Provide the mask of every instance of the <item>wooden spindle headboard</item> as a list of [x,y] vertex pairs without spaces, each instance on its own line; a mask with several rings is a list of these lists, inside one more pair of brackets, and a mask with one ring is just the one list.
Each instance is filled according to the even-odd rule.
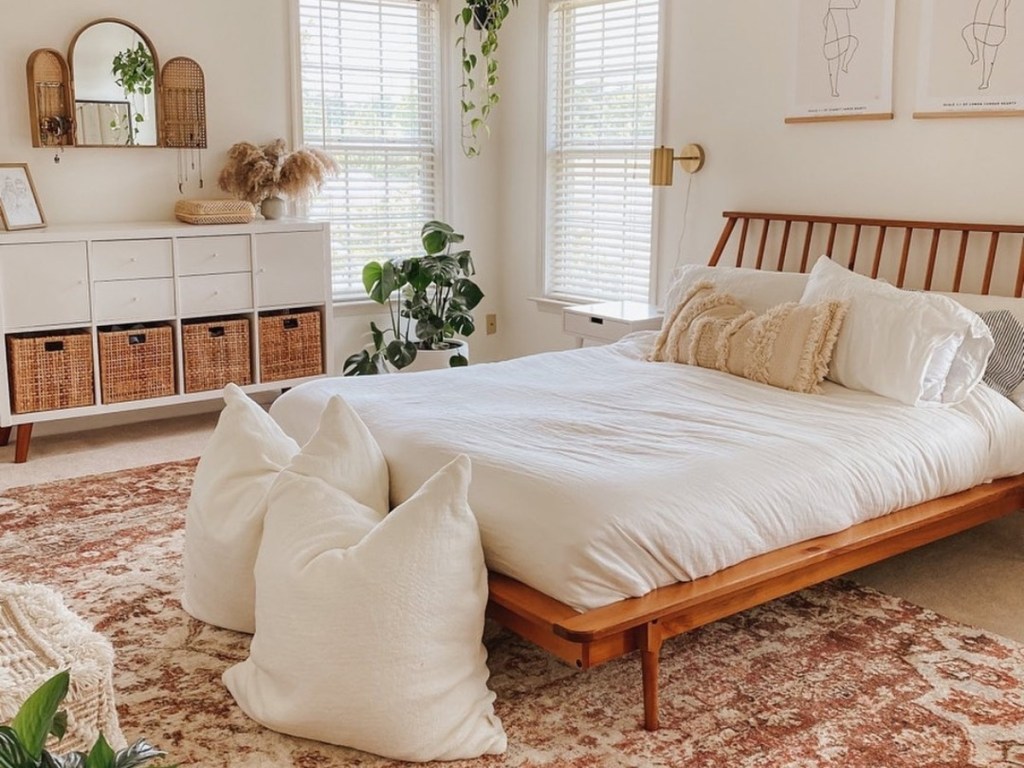
[[[889,272],[897,287],[904,287],[910,270],[923,271],[919,281],[925,290],[932,290],[940,273],[951,272],[951,283],[943,289],[958,292],[964,289],[965,271],[974,264],[983,265],[978,271],[978,292],[988,295],[993,292],[994,280],[1000,294],[1021,297],[1024,293],[1024,225],[1006,225],[747,212],[730,212],[723,213],[726,223],[709,263],[716,267],[723,258],[738,224],[741,231],[735,245],[735,266],[751,266],[757,269],[794,270],[798,263],[799,271],[807,272],[822,253],[850,268],[876,278]],[[748,241],[756,242],[756,248],[748,246]],[[795,239],[798,247],[790,247]]]

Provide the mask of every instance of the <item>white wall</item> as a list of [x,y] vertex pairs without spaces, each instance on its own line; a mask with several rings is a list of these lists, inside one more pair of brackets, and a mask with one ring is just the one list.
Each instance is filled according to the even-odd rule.
[[[1020,222],[1024,187],[1023,119],[1003,118],[913,120],[921,0],[898,1],[893,121],[784,125],[790,69],[791,32],[781,0],[666,0],[665,74],[662,110],[663,143],[677,148],[690,141],[705,145],[708,165],[693,179],[687,227],[681,250],[681,262],[706,262],[720,231],[722,210],[758,210],[971,221]],[[541,52],[544,2],[523,3],[509,21],[503,46],[502,241],[502,296],[508,355],[572,345],[560,332],[560,315],[540,311],[527,298],[540,290],[541,223],[537,197],[543,190],[540,99],[543,63]],[[660,300],[675,262],[681,234],[686,178],[677,168],[674,187],[654,192],[661,209],[657,256]]]
[[[121,0],[37,0],[33,2],[5,2],[0,35],[0,162],[28,162],[49,223],[169,220],[177,198],[177,150],[153,148],[75,148],[66,150],[54,164],[54,150],[31,147],[24,66],[31,51],[45,46],[66,52],[74,33],[87,23],[108,15],[132,21],[150,36],[161,63],[177,55],[192,57],[203,67],[206,76],[209,148],[203,156],[205,187],[201,192],[194,175],[184,192],[187,197],[221,197],[215,180],[230,145],[241,140],[264,141],[283,136],[292,142],[290,0],[177,0],[173,3],[128,3]],[[472,358],[478,362],[499,357],[502,332],[488,338],[483,331],[483,316],[500,308],[497,181],[498,155],[494,141],[484,147],[482,156],[469,161],[458,152],[458,124],[454,35],[455,0],[442,0],[441,20],[445,35],[446,72],[453,73],[447,88],[444,133],[451,151],[445,167],[445,218],[464,233],[479,270],[478,281],[487,296],[475,314],[481,328],[471,339]],[[336,361],[359,349],[371,316],[362,308],[345,308],[335,313]],[[103,420],[84,420],[41,425],[40,433],[97,426]],[[178,413],[174,408],[145,413],[147,418]]]

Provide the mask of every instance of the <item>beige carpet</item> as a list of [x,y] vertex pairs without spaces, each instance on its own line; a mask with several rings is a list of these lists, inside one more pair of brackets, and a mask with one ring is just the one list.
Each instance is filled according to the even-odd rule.
[[[640,728],[639,663],[628,657],[581,674],[506,633],[491,632],[488,642],[496,709],[510,735],[507,755],[458,765],[526,766],[842,766],[846,768],[973,768],[1024,765],[1024,647],[946,619],[906,602],[852,584],[832,582],[670,640],[663,651],[662,730],[651,735]],[[207,626],[186,616],[178,605],[184,509],[194,462],[181,462],[0,492],[0,579],[42,582],[61,591],[70,605],[112,640],[117,654],[115,680],[122,726],[128,739],[145,735],[183,764],[209,767],[394,765],[368,755],[271,733],[243,717],[220,682],[221,671],[245,656],[249,637]]]

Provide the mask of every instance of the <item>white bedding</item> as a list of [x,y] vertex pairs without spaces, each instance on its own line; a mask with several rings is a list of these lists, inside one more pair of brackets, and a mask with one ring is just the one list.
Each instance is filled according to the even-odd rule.
[[329,396],[339,392],[358,412],[382,447],[389,465],[393,505],[405,500],[431,475],[461,451],[474,460],[470,504],[478,517],[488,566],[583,611],[673,583],[701,577],[761,553],[848,527],[858,522],[1000,477],[1024,472],[1024,412],[982,384],[961,405],[951,408],[915,408],[826,382],[824,396],[796,394],[702,368],[641,360],[654,334],[637,334],[613,345],[536,356],[453,371],[312,381],[280,397],[270,411],[286,432],[302,444],[311,436]]

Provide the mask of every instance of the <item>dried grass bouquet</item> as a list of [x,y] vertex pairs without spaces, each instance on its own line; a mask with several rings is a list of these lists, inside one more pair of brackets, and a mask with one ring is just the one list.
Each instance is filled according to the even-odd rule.
[[218,182],[221,189],[257,206],[266,198],[280,196],[293,199],[309,196],[320,190],[325,180],[338,172],[339,166],[331,156],[316,148],[304,147],[288,153],[283,139],[278,139],[263,145],[242,142],[233,145],[228,152],[228,162],[220,173]]

